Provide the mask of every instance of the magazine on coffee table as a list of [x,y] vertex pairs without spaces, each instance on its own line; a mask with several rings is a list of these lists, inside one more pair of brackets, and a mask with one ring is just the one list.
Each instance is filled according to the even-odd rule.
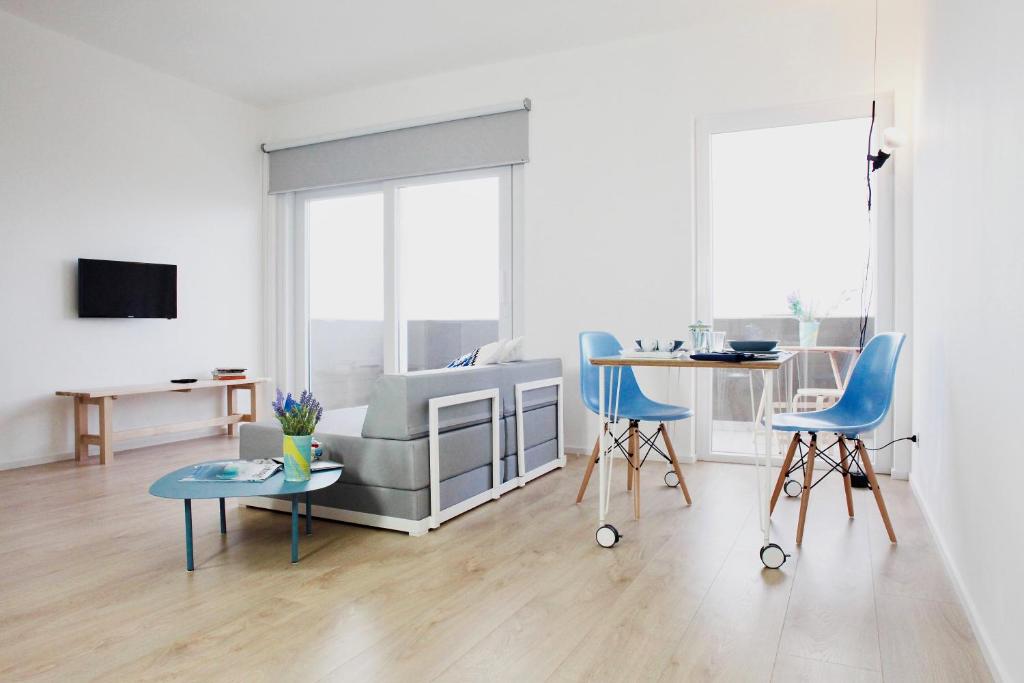
[[257,460],[234,460],[200,464],[195,466],[191,474],[185,477],[180,481],[211,482],[263,482],[281,469],[281,464],[269,459],[259,459]]

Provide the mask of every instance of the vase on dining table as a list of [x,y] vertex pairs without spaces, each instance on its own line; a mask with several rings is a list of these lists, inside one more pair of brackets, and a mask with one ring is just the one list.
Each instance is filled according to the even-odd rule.
[[820,325],[820,321],[816,320],[810,320],[806,321],[802,320],[799,323],[799,345],[802,347],[813,347],[817,345],[818,334]]

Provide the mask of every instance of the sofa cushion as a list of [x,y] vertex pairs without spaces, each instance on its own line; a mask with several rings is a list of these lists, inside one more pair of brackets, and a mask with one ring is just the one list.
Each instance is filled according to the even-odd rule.
[[[367,438],[406,440],[422,438],[428,435],[428,399],[487,389],[500,388],[500,366],[487,366],[434,370],[382,375],[375,381],[361,432]],[[481,401],[448,407],[439,411],[439,431],[443,432],[491,421],[491,401]]]
[[[524,411],[524,446],[527,450],[539,444],[550,440],[557,439],[557,405],[552,404],[530,410]],[[505,433],[505,455],[516,455],[517,447],[516,418],[514,414],[504,418],[503,422]]]

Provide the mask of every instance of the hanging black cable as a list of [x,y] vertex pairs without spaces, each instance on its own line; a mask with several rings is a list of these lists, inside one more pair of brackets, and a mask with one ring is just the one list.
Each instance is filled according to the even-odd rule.
[[874,18],[871,115],[867,143],[866,179],[867,193],[867,251],[864,276],[861,286],[860,298],[861,310],[861,316],[859,328],[859,349],[863,350],[866,340],[873,290],[870,286],[871,270],[872,242],[873,237],[871,217],[873,193],[871,179],[871,173],[885,161],[876,162],[877,157],[872,154],[872,141],[876,118],[877,78],[878,14],[878,0],[874,2]]

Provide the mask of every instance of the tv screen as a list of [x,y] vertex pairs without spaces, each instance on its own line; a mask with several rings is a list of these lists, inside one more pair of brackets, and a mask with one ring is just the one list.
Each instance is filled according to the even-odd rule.
[[163,318],[172,319],[177,317],[177,265],[171,265],[87,259],[78,259],[78,314],[80,318]]

